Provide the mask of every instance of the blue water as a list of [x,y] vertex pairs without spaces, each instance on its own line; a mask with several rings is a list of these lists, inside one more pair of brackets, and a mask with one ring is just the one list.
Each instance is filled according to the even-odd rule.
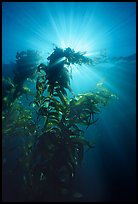
[[[96,83],[101,81],[114,93],[119,97],[101,111],[98,122],[91,127],[86,131],[86,137],[96,141],[95,148],[85,153],[85,157],[79,173],[78,189],[84,196],[81,201],[135,201],[136,197],[136,59],[135,55],[136,51],[136,3],[126,2],[103,3],[99,2],[79,2],[81,3],[73,2],[68,3],[56,2],[49,3],[41,2],[21,2],[2,2],[2,60],[3,64],[8,64],[15,61],[16,52],[29,49],[39,50],[44,52],[44,56],[48,56],[48,52],[51,53],[53,48],[53,44],[63,48],[70,46],[72,48],[77,51],[87,51],[89,57],[93,57],[96,53],[106,49],[108,61],[89,68],[81,67],[79,72],[73,72],[73,77],[71,84],[75,94],[89,91],[95,88]],[[4,189],[4,199],[10,201],[20,200],[21,196],[17,196],[20,180],[20,175],[18,179],[10,182],[10,188],[8,188],[9,183],[8,178],[6,181],[7,185]],[[3,65],[3,75],[9,75],[13,72],[11,66],[5,69],[6,65]],[[13,188],[12,194],[9,189]],[[15,187],[12,182],[16,183]]]

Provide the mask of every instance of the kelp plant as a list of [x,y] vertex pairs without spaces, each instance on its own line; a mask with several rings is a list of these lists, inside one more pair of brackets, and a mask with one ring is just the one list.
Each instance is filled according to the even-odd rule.
[[[25,73],[23,78],[17,71],[12,83],[11,83],[9,88],[16,87],[13,92],[11,101],[5,96],[2,98],[11,102],[11,105],[20,95],[24,93],[23,83],[26,78],[31,78],[35,73],[36,79],[36,94],[34,100],[29,103],[28,115],[30,120],[27,118],[22,122],[25,131],[31,131],[28,129],[33,128],[32,135],[31,146],[29,142],[24,150],[27,152],[24,157],[28,160],[27,167],[27,174],[24,176],[26,185],[26,189],[29,193],[29,200],[50,201],[54,198],[56,200],[64,198],[70,198],[75,193],[73,189],[73,183],[77,175],[81,163],[83,159],[85,145],[89,148],[93,148],[94,144],[86,140],[85,137],[84,130],[82,130],[82,126],[86,126],[86,129],[91,125],[97,122],[98,118],[94,118],[100,111],[101,107],[107,105],[111,98],[116,97],[100,84],[97,87],[97,92],[92,92],[81,94],[75,96],[71,87],[70,83],[73,67],[70,65],[74,64],[82,66],[82,64],[93,65],[94,61],[88,58],[84,55],[86,53],[76,52],[70,48],[63,49],[56,47],[53,52],[47,59],[48,61],[47,66],[43,63],[39,64],[35,70],[34,68],[41,59],[38,53],[33,53],[33,57],[36,54],[36,59],[31,61],[36,62],[35,66],[28,66],[29,68],[24,69],[23,57],[26,57],[26,52],[18,53],[16,57],[18,61],[17,65],[21,64],[22,69]],[[30,112],[32,107],[35,111],[37,118],[35,122],[33,121],[33,117]],[[69,91],[72,95],[72,97],[68,96]],[[17,125],[19,122],[17,119]]]
[[[84,131],[80,129],[81,125],[86,126],[86,130],[91,125],[95,123],[98,119],[94,119],[94,115],[100,112],[100,108],[106,105],[113,96],[106,88],[100,86],[96,93],[91,92],[74,96],[73,92],[70,86],[71,72],[71,64],[75,64],[80,65],[85,64],[92,65],[94,61],[84,56],[84,53],[76,52],[69,48],[63,49],[56,47],[51,55],[46,59],[50,62],[46,65],[42,63],[38,67],[39,75],[37,79],[36,86],[37,91],[35,100],[32,104],[33,106],[37,106],[38,112],[38,117],[44,117],[42,135],[38,136],[36,145],[34,151],[33,159],[37,161],[32,169],[32,176],[33,186],[36,186],[36,192],[40,191],[40,197],[46,193],[45,189],[47,189],[47,196],[53,194],[58,197],[62,196],[66,196],[70,197],[73,193],[72,183],[76,176],[80,165],[83,159],[84,150],[84,146],[87,146],[92,149],[95,145],[86,140],[84,135]],[[69,99],[67,92],[67,90],[71,92],[73,97]],[[41,186],[41,191],[37,188]]]

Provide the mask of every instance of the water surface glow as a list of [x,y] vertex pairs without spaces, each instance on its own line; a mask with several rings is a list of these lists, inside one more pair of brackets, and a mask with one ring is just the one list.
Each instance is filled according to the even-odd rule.
[[[77,51],[87,51],[87,54],[93,55],[94,53],[103,49],[107,49],[108,54],[117,56],[124,55],[128,55],[135,51],[135,38],[136,34],[135,30],[136,20],[136,12],[135,3],[113,3],[109,2],[105,3],[79,2],[34,2],[14,2],[4,3],[3,1],[2,18],[2,27],[3,61],[13,60],[17,49],[21,50],[30,48],[48,52],[52,51],[53,44],[64,48],[69,46]],[[131,44],[128,43],[131,39]],[[9,51],[7,54],[7,48]]]

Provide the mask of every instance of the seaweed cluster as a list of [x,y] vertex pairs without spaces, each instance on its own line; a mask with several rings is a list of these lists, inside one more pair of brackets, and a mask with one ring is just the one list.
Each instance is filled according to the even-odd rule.
[[4,77],[2,80],[2,106],[3,110],[9,109],[9,108],[14,102],[17,99],[23,94],[31,93],[31,91],[28,87],[24,86],[24,81],[25,83],[26,79],[30,78],[30,79],[34,77],[36,70],[37,66],[38,66],[41,59],[42,59],[38,51],[28,50],[27,51],[17,52],[16,58],[16,62],[14,71],[14,76],[11,80],[11,78],[5,79]]
[[[98,118],[96,116],[100,111],[102,107],[108,104],[115,95],[111,94],[103,85],[97,87],[97,92],[91,92],[83,94],[74,95],[70,86],[71,72],[71,64],[76,64],[80,66],[83,64],[93,65],[93,61],[83,55],[86,53],[76,52],[70,48],[63,49],[56,47],[51,55],[47,58],[48,64],[46,65],[42,63],[38,64],[41,58],[37,52],[30,51],[17,53],[17,67],[15,71],[14,79],[8,82],[4,80],[5,85],[3,99],[3,133],[4,137],[22,130],[25,135],[30,136],[30,138],[26,140],[26,144],[24,147],[24,153],[22,158],[20,158],[20,163],[25,165],[27,173],[24,175],[25,183],[24,183],[26,191],[31,192],[30,200],[38,198],[40,201],[44,196],[44,200],[50,200],[49,195],[54,194],[55,198],[71,196],[72,191],[72,184],[76,176],[81,163],[83,159],[85,145],[86,147],[93,148],[95,144],[86,140],[84,132],[81,127],[84,126],[87,128],[91,125],[97,122]],[[28,111],[25,106],[23,109],[19,96],[24,93],[23,83],[27,78],[31,78],[35,75],[37,77],[36,82],[36,94],[33,101],[29,102]],[[69,90],[72,94],[71,98],[68,97],[67,90]],[[31,90],[26,86],[27,93],[31,93]],[[6,108],[8,108],[8,118],[6,114]],[[33,113],[35,110],[36,118]],[[14,118],[13,122],[10,120]]]

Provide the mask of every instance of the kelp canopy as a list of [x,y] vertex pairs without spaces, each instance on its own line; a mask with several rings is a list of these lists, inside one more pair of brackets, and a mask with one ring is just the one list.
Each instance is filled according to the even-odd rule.
[[[52,199],[53,197],[58,200],[64,197],[72,197],[74,192],[73,187],[73,182],[77,175],[78,170],[83,158],[85,145],[93,149],[94,144],[86,140],[82,126],[88,127],[97,122],[98,119],[96,115],[100,113],[102,107],[108,104],[111,99],[115,97],[111,92],[101,85],[97,86],[97,92],[90,92],[83,94],[74,95],[73,91],[70,84],[72,69],[71,64],[76,64],[79,66],[84,66],[82,64],[93,65],[93,61],[85,56],[84,53],[76,52],[70,48],[62,49],[55,46],[53,53],[47,58],[48,62],[46,66],[43,62],[39,52],[31,51],[17,53],[16,58],[16,66],[13,79],[3,79],[3,93],[2,97],[3,113],[2,119],[3,129],[3,154],[5,159],[7,157],[6,142],[8,138],[14,135],[22,135],[25,142],[20,147],[21,155],[17,162],[18,165],[25,169],[23,176],[23,186],[22,191],[24,195],[27,195],[27,200],[32,201],[37,199],[40,201],[47,201]],[[29,87],[25,86],[26,80],[31,79],[35,78],[35,82],[36,94]],[[23,104],[21,96],[25,94],[35,97],[30,101],[27,96],[28,106]],[[68,91],[72,92],[72,97],[68,98]],[[14,173],[10,175],[14,176]]]

